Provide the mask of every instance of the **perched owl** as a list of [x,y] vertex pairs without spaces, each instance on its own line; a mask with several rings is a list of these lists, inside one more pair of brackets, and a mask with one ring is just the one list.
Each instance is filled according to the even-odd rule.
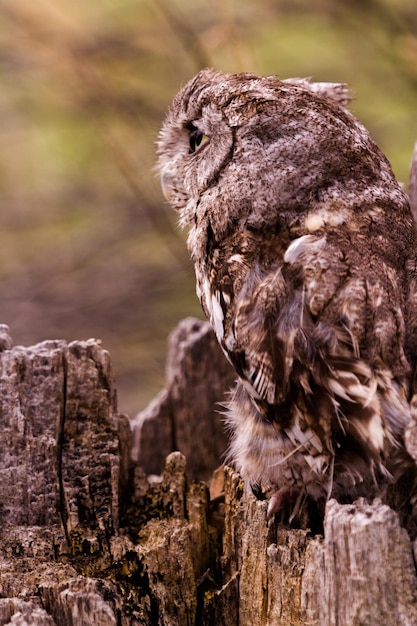
[[417,245],[415,227],[406,197],[394,177],[390,165],[362,125],[345,108],[347,91],[342,87],[293,78],[285,81],[243,73],[232,75],[205,69],[183,87],[174,99],[158,139],[159,167],[164,193],[179,214],[180,225],[189,227],[188,247],[195,266],[198,296],[223,350],[239,377],[227,412],[231,435],[229,458],[252,486],[275,491],[269,502],[269,517],[279,508],[284,498],[324,500],[332,496],[342,500],[379,494],[414,463],[404,448],[404,431],[413,414],[417,349]]

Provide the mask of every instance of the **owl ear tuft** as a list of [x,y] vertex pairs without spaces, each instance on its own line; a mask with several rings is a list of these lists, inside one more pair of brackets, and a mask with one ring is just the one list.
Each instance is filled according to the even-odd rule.
[[338,103],[340,105],[346,108],[353,99],[349,86],[345,83],[317,82],[312,82],[311,78],[290,78],[282,80],[283,83],[293,85],[298,85],[307,89],[313,93],[323,96]]

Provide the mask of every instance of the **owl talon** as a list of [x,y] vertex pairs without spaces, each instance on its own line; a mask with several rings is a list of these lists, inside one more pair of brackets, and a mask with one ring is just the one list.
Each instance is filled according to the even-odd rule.
[[269,524],[272,520],[275,514],[281,510],[286,502],[290,502],[291,503],[297,500],[298,492],[295,488],[291,487],[283,487],[273,494],[269,500],[267,510],[267,521]]

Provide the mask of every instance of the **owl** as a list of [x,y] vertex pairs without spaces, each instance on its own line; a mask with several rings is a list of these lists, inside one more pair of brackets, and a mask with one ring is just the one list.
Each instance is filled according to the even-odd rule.
[[228,458],[252,487],[271,493],[267,514],[270,518],[288,498],[295,501],[294,507],[308,497],[321,502],[333,496],[342,501],[379,495],[414,464],[404,445],[404,432],[411,420],[416,403],[417,313],[417,245],[415,228],[408,202],[387,161],[366,130],[346,108],[348,98],[345,86],[248,74],[228,74],[205,68],[179,91],[169,110],[158,139],[158,163],[164,194],[178,214],[181,226],[189,228],[188,247],[195,269],[198,296],[224,353],[237,372],[237,382],[228,407],[227,421],[231,436]]

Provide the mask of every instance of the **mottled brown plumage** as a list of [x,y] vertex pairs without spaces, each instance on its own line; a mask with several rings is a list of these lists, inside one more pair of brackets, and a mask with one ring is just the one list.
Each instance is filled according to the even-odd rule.
[[[198,295],[223,350],[239,376],[228,411],[231,440],[229,457],[251,484],[308,494],[318,500],[329,497],[348,498],[376,495],[414,464],[404,449],[403,431],[411,419],[417,349],[416,233],[407,199],[396,181],[389,164],[362,125],[345,108],[347,99],[345,87],[294,79],[284,80],[247,74],[229,75],[206,69],[185,85],[174,100],[158,139],[159,166],[166,195],[179,214],[181,225],[190,227],[188,245],[195,266]],[[272,511],[281,500],[274,498]]]

